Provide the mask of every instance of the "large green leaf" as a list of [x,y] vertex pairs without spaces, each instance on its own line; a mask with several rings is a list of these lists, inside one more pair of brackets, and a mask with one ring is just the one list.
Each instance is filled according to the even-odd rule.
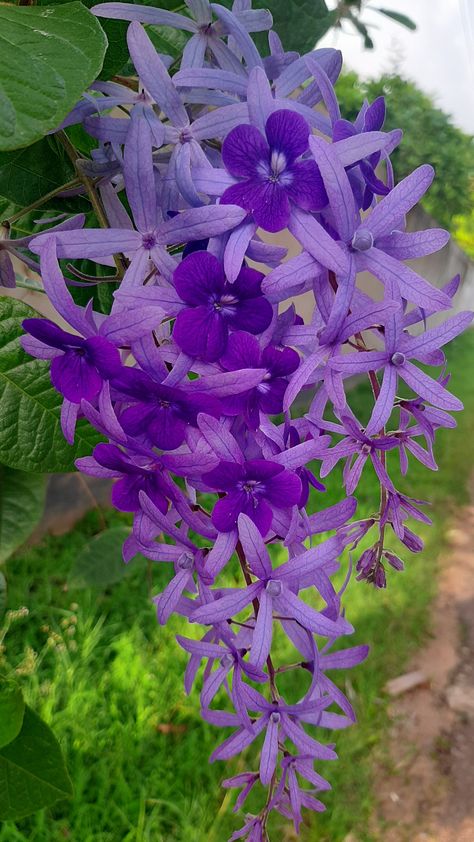
[[[300,0],[296,3],[289,0],[257,0],[252,4],[256,8],[268,8],[273,16],[273,27],[282,39],[286,50],[296,50],[302,54],[313,49],[318,39],[322,36],[325,18],[330,14],[325,0]],[[268,37],[267,33],[256,34],[255,38],[261,51],[269,52],[266,46],[268,42]],[[331,23],[326,28],[333,24],[331,18]]]
[[51,730],[30,708],[26,707],[21,730],[16,739],[0,749],[0,820],[17,820],[52,804],[71,795],[72,787],[65,765],[59,744]]
[[12,742],[18,735],[21,729],[23,721],[25,709],[25,704],[21,690],[18,685],[8,681],[5,681],[0,684],[0,748]]
[[33,474],[15,470],[11,468],[0,464],[0,564],[6,560],[16,548],[20,546],[29,536],[40,519],[43,511],[46,484],[44,475],[38,474]]
[[49,364],[44,361],[33,359],[22,350],[19,339],[23,333],[21,323],[23,319],[39,315],[35,311],[20,302],[10,298],[0,298],[0,413],[2,420],[0,427],[0,462],[20,470],[44,473],[74,470],[74,460],[80,456],[87,455],[101,438],[85,420],[78,422],[75,443],[72,447],[65,442],[60,427],[60,415],[61,397],[51,386],[49,374]]
[[[44,138],[25,149],[20,149],[10,152],[0,153],[0,198],[8,200],[20,207],[25,207],[74,178],[75,174],[71,163],[54,138]],[[36,218],[40,215],[37,211]]]
[[125,527],[114,527],[104,531],[93,538],[83,549],[76,558],[69,575],[68,582],[69,587],[74,588],[93,587],[104,588],[121,580],[132,568],[130,564],[125,564],[122,558],[122,547],[123,543],[130,533],[130,528]]
[[9,150],[29,145],[57,126],[64,118],[83,92],[100,73],[108,41],[97,19],[79,1],[63,5],[43,7],[23,7],[0,4],[0,76],[1,80],[0,99],[0,149]]

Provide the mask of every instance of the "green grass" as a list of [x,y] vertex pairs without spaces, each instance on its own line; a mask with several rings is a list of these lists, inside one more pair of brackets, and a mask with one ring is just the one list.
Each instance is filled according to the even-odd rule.
[[[101,527],[94,511],[68,536],[46,539],[41,545],[17,554],[8,564],[8,607],[29,606],[30,616],[14,625],[5,642],[10,662],[20,665],[28,646],[39,654],[35,671],[22,679],[27,702],[51,724],[62,745],[74,786],[74,797],[17,824],[6,822],[0,830],[1,842],[223,842],[240,823],[231,815],[232,797],[218,786],[222,777],[251,766],[240,759],[231,764],[208,764],[207,757],[222,736],[200,720],[197,691],[187,699],[181,686],[186,657],[173,640],[183,624],[174,617],[168,628],[159,628],[156,623],[149,593],[158,591],[167,580],[166,566],[154,565],[151,573],[142,562],[123,582],[104,592],[67,589],[67,574],[79,550]],[[348,615],[356,628],[353,643],[370,642],[372,650],[369,660],[346,677],[345,687],[358,710],[358,725],[338,735],[339,762],[319,764],[334,786],[333,792],[323,796],[328,812],[309,819],[301,838],[323,842],[341,842],[351,829],[361,842],[372,839],[367,829],[377,790],[373,780],[374,758],[382,755],[388,720],[382,688],[387,679],[400,673],[427,635],[430,603],[436,590],[437,557],[443,550],[443,537],[452,509],[466,500],[468,479],[472,468],[472,440],[474,433],[474,384],[471,373],[474,356],[473,332],[455,342],[449,352],[453,390],[467,405],[456,431],[440,431],[436,450],[440,471],[434,475],[412,460],[409,478],[401,486],[410,494],[431,500],[434,527],[422,530],[426,543],[423,554],[409,558],[404,574],[390,573],[387,591],[378,592],[361,583],[351,582],[345,601]],[[359,488],[360,515],[368,515],[377,505],[373,479],[368,469]],[[354,410],[362,415],[369,404],[369,392],[363,384],[350,395]],[[340,476],[334,476],[318,506],[340,499]],[[288,695],[299,693],[305,677],[287,679]],[[292,838],[277,821],[271,841]],[[109,524],[123,523],[121,516],[111,513],[105,515]]]

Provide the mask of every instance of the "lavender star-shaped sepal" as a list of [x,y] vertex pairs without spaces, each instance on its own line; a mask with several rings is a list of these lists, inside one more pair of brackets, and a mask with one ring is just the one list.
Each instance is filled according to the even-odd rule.
[[253,389],[225,400],[225,414],[236,415],[243,413],[249,426],[253,429],[259,428],[260,412],[270,415],[281,413],[283,409],[283,401],[288,382],[287,377],[297,369],[300,361],[299,355],[291,348],[278,349],[270,345],[262,350],[258,340],[245,331],[238,331],[230,336],[225,354],[221,358],[220,363],[227,371],[236,371],[249,368],[265,369],[266,373],[261,383]]
[[[340,459],[346,459],[343,475],[343,479],[347,494],[353,494],[358,484],[367,460],[371,461],[379,481],[384,487],[393,490],[393,486],[378,452],[384,452],[399,447],[399,440],[393,436],[382,436],[368,435],[361,427],[347,408],[341,414],[341,424],[330,423],[327,425],[332,432],[339,432],[345,437],[332,448],[324,453],[322,459],[321,476],[325,477],[331,472]],[[325,422],[317,422],[317,426],[325,427]]]
[[223,163],[230,174],[239,179],[238,183],[226,189],[221,200],[221,204],[233,204],[243,208],[253,215],[255,222],[263,229],[274,233],[286,227],[290,217],[291,203],[306,211],[320,211],[327,203],[327,197],[318,168],[312,160],[298,160],[308,149],[309,126],[299,114],[284,109],[272,113],[265,123],[265,138],[255,126],[243,125],[235,127],[225,138],[222,150]]
[[[208,708],[220,688],[232,670],[232,699],[236,710],[241,719],[243,725],[252,730],[252,725],[245,706],[242,702],[242,673],[246,675],[249,679],[258,683],[265,683],[269,677],[256,665],[244,658],[247,652],[244,642],[240,640],[241,634],[234,636],[226,629],[222,634],[222,642],[218,644],[209,642],[205,639],[197,641],[177,635],[178,644],[193,657],[208,659],[201,697],[201,704],[203,708]],[[218,662],[217,670],[212,671],[214,662]]]
[[467,328],[473,319],[474,314],[469,312],[460,313],[446,320],[442,325],[435,327],[416,337],[410,336],[404,332],[401,312],[397,311],[388,317],[385,326],[385,350],[361,352],[348,355],[336,355],[327,363],[346,377],[356,373],[384,368],[382,384],[366,431],[368,435],[381,430],[389,418],[392,410],[399,376],[415,393],[438,408],[453,411],[460,411],[463,407],[461,401],[435,380],[414,365],[410,359],[424,360],[427,355],[437,350]]
[[[434,169],[428,165],[421,166],[403,180],[371,210],[361,222],[350,181],[337,153],[337,144],[329,144],[320,138],[312,136],[309,140],[309,146],[320,171],[327,193],[332,216],[331,226],[349,250],[355,262],[356,272],[368,270],[387,287],[398,289],[400,296],[432,312],[450,308],[451,304],[449,296],[429,283],[410,268],[401,263],[401,259],[407,259],[435,252],[444,246],[449,238],[449,233],[440,229],[411,233],[399,231],[405,216],[426,192],[434,178]],[[302,241],[302,246],[312,254],[314,250],[311,241]],[[322,255],[318,250],[317,259],[332,269]]]
[[[283,700],[278,703],[269,702],[252,687],[244,684],[243,689],[248,707],[252,710],[257,710],[261,717],[254,722],[252,731],[241,727],[223,742],[211,755],[211,761],[229,759],[249,745],[265,730],[265,737],[260,759],[259,775],[262,785],[268,785],[275,770],[279,748],[279,740],[289,739],[304,754],[313,758],[327,760],[338,759],[332,746],[323,744],[307,734],[301,724],[309,715],[320,713],[332,703],[329,696],[313,701],[303,701],[295,705],[287,705]],[[207,711],[205,717],[208,721],[213,722],[213,714],[219,712]]]
[[289,509],[298,503],[301,495],[301,481],[294,472],[286,470],[279,463],[257,459],[240,464],[233,462],[223,461],[213,470],[203,475],[202,480],[205,485],[213,489],[224,492],[226,496],[217,502],[212,512],[212,521],[218,532],[229,532],[235,529],[239,514],[244,513],[256,524],[262,535],[266,535],[271,527],[274,509]]
[[265,663],[271,648],[273,630],[273,610],[287,619],[293,619],[314,633],[334,638],[352,631],[352,626],[343,618],[331,619],[307,605],[295,594],[301,584],[306,587],[317,579],[319,570],[335,559],[341,550],[341,542],[336,538],[331,538],[314,548],[303,552],[273,570],[269,555],[259,531],[250,518],[242,514],[239,518],[239,534],[251,572],[259,579],[243,589],[234,589],[210,603],[199,607],[190,617],[191,622],[210,623],[224,622],[258,599],[259,607],[251,645],[250,662],[260,668]]
[[122,367],[118,350],[109,340],[102,336],[92,336],[87,339],[64,331],[48,319],[27,319],[22,322],[23,328],[33,337],[56,352],[52,358],[50,373],[53,385],[65,398],[73,403],[78,404],[83,400],[92,401],[97,397],[105,381],[117,375]]
[[176,290],[187,306],[178,314],[173,331],[173,337],[178,346],[187,354],[211,362],[218,360],[226,349],[229,329],[245,328],[253,334],[259,334],[269,326],[273,315],[272,307],[261,293],[262,273],[244,266],[233,284],[226,281],[223,267],[219,260],[207,251],[200,251],[189,255],[178,265],[173,278]]
[[122,412],[120,420],[124,430],[131,436],[146,436],[153,445],[165,450],[174,450],[184,442],[187,425],[196,426],[197,413],[204,412],[218,418],[221,413],[221,402],[212,395],[168,386],[156,382],[148,375],[137,369],[124,368],[121,373],[113,382],[113,387],[124,396],[124,400],[131,405]]

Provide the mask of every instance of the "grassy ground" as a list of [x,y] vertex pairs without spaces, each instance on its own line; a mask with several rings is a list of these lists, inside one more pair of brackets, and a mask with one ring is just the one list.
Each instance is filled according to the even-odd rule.
[[[167,575],[163,565],[152,567],[152,588],[145,563],[122,582],[107,591],[67,589],[67,574],[79,549],[100,529],[98,514],[93,512],[68,536],[47,539],[39,546],[20,553],[9,562],[9,609],[27,604],[31,615],[13,627],[6,641],[8,658],[15,664],[20,663],[28,646],[40,654],[35,672],[23,679],[27,700],[53,727],[62,744],[75,789],[74,798],[17,824],[5,823],[0,830],[0,842],[217,842],[223,842],[238,825],[231,813],[232,799],[218,786],[221,779],[247,764],[208,765],[207,758],[220,736],[199,718],[197,693],[186,699],[181,684],[186,657],[172,639],[182,623],[174,619],[168,628],[157,628],[149,596],[163,586]],[[383,752],[383,740],[388,721],[382,688],[388,677],[398,675],[428,632],[429,605],[436,587],[437,556],[443,549],[443,536],[452,507],[465,501],[468,476],[472,468],[472,440],[474,433],[474,384],[471,372],[474,358],[474,332],[455,342],[448,355],[453,373],[452,388],[466,403],[457,431],[440,431],[437,448],[440,473],[432,474],[413,461],[405,489],[413,496],[431,499],[435,527],[422,530],[427,543],[422,555],[409,559],[406,572],[390,575],[387,591],[377,592],[361,583],[352,582],[345,600],[348,615],[356,628],[354,643],[369,642],[372,648],[371,658],[348,677],[345,687],[358,709],[359,724],[338,736],[340,762],[320,765],[335,789],[324,797],[328,812],[313,819],[302,832],[303,841],[340,842],[351,829],[362,842],[369,842],[368,821],[376,798],[373,758]],[[360,515],[368,515],[377,505],[373,480],[368,471],[359,489]],[[363,384],[351,394],[355,411],[363,414],[370,396]],[[332,477],[324,503],[329,504],[339,498],[339,476]],[[278,827],[271,838],[276,840],[293,838]],[[117,514],[106,514],[109,523],[122,522]]]

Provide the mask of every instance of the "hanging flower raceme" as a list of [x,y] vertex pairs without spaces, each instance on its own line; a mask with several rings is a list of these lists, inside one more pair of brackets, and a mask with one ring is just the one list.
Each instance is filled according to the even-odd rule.
[[[45,292],[68,330],[47,319],[25,319],[24,349],[51,364],[51,381],[64,398],[61,419],[65,437],[73,442],[76,418],[83,416],[107,439],[76,464],[84,473],[113,480],[112,502],[118,510],[133,513],[133,528],[123,547],[126,562],[138,554],[169,568],[168,583],[153,597],[160,625],[173,616],[180,625],[178,644],[189,656],[184,688],[190,694],[202,667],[201,715],[218,728],[232,728],[210,759],[227,763],[225,787],[241,790],[234,807],[242,809],[250,792],[261,794],[261,805],[230,838],[268,841],[267,818],[273,810],[290,820],[298,833],[305,810],[321,812],[329,784],[318,770],[318,762],[337,758],[326,731],[346,728],[355,721],[354,707],[328,673],[357,666],[369,654],[367,645],[344,646],[344,637],[353,633],[346,587],[352,575],[381,589],[405,566],[400,553],[421,551],[422,539],[408,523],[430,523],[422,504],[400,491],[396,463],[408,474],[411,456],[433,471],[436,430],[452,427],[461,402],[450,392],[442,346],[470,325],[471,313],[441,317],[453,304],[458,277],[438,290],[403,262],[441,249],[449,236],[441,229],[408,233],[404,219],[429,186],[435,173],[426,164],[395,186],[389,156],[401,139],[401,131],[383,132],[386,104],[380,99],[364,107],[353,124],[342,115],[333,86],[342,65],[338,50],[317,50],[305,56],[285,51],[276,33],[269,31],[270,55],[262,59],[250,35],[270,28],[271,16],[245,0],[235,0],[232,10],[206,0],[186,0],[186,14],[122,3],[95,6],[96,15],[131,21],[127,40],[138,83],[96,82],[62,125],[79,123],[99,144],[85,165],[105,218],[84,229],[84,217],[64,221],[31,240],[5,241],[0,254],[0,284],[12,285],[11,252],[36,265],[25,249],[39,256]],[[58,260],[88,260],[118,269],[112,304],[102,311],[76,303]],[[190,35],[180,61],[158,54],[142,24],[172,27]],[[359,481],[370,470],[381,490],[370,517],[355,521]],[[362,420],[351,409],[350,378],[354,375],[369,377],[373,399]],[[344,466],[339,501],[325,508],[323,482],[342,460]],[[288,227],[300,250],[287,260],[283,243],[268,242],[267,232],[282,232]],[[376,298],[358,282],[362,269],[379,282]],[[231,758],[248,750],[251,771],[235,772]],[[312,303],[306,323],[298,313],[300,294]],[[291,670],[296,674],[283,695],[281,675]],[[281,650],[282,634],[293,652],[287,664]],[[437,324],[426,328],[426,320],[435,313]]]

